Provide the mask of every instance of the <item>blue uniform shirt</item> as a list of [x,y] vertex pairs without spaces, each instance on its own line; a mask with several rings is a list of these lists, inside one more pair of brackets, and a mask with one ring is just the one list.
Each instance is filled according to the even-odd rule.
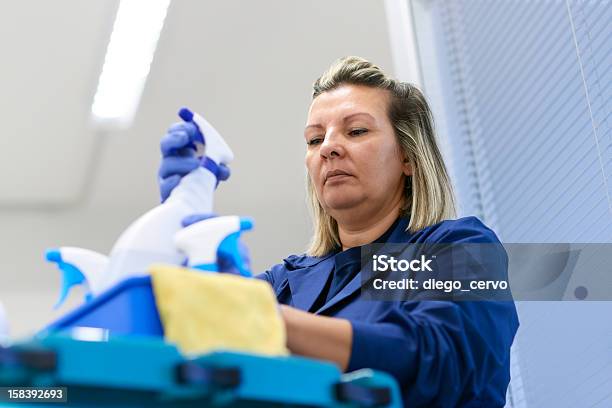
[[[349,320],[353,330],[352,348],[347,371],[370,368],[389,373],[398,381],[405,407],[429,406],[450,407],[503,407],[510,376],[510,348],[519,324],[514,302],[508,301],[379,301],[367,301],[360,299],[361,278],[359,273],[353,274],[350,280],[341,280],[343,287],[327,293],[321,305],[315,304],[325,289],[334,270],[336,257],[342,253],[333,252],[320,258],[303,255],[292,255],[257,277],[271,284],[280,303],[315,313]],[[474,216],[460,219],[444,221],[414,233],[406,232],[409,219],[401,218],[384,237],[387,243],[499,243],[497,236]]]
[[[314,312],[331,300],[339,292],[360,272],[361,260],[361,247],[357,246],[341,252],[339,250],[334,256],[334,266],[333,271],[329,275],[328,281],[315,302],[309,311]],[[399,217],[388,230],[380,237],[373,242],[378,243],[385,243],[401,219]]]

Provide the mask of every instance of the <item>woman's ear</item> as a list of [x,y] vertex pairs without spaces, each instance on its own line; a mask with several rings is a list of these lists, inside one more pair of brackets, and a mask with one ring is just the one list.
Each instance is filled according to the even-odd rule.
[[404,159],[402,165],[402,170],[404,175],[408,176],[412,176],[413,174],[413,169],[408,159]]

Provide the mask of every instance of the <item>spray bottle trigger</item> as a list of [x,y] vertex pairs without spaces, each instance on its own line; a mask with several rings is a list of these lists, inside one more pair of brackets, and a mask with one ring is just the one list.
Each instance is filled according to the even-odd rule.
[[81,271],[78,268],[71,264],[63,261],[60,250],[52,249],[46,252],[46,260],[53,263],[56,263],[58,268],[62,274],[62,287],[59,298],[53,308],[56,309],[62,305],[68,295],[71,288],[76,285],[81,284],[86,281],[85,277]]
[[244,258],[240,252],[240,245],[239,240],[240,236],[243,231],[251,230],[253,227],[253,223],[252,219],[245,217],[240,217],[240,230],[228,235],[220,244],[217,250],[217,259],[227,259],[230,264],[228,267],[233,267],[237,269],[241,276],[247,277],[251,277],[252,274]]

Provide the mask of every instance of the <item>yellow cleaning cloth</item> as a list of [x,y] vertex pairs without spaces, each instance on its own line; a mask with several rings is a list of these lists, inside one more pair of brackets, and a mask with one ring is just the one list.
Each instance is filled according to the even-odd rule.
[[164,328],[166,340],[176,344],[184,354],[200,354],[219,349],[228,349],[270,355],[287,355],[285,328],[281,318],[272,288],[264,281],[228,274],[204,272],[168,265],[155,265],[150,268],[153,288],[160,317]]

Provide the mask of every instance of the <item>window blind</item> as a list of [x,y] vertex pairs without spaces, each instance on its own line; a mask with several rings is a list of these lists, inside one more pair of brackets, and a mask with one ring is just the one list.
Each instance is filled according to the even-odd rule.
[[[495,230],[504,242],[598,242],[612,243],[612,132],[610,127],[612,100],[612,7],[609,1],[555,1],[413,0],[413,6],[425,91],[430,99],[444,137],[450,145],[451,173],[456,184],[463,215],[477,214]],[[508,407],[612,407],[612,302],[517,302],[521,324],[513,349],[512,378]]]

